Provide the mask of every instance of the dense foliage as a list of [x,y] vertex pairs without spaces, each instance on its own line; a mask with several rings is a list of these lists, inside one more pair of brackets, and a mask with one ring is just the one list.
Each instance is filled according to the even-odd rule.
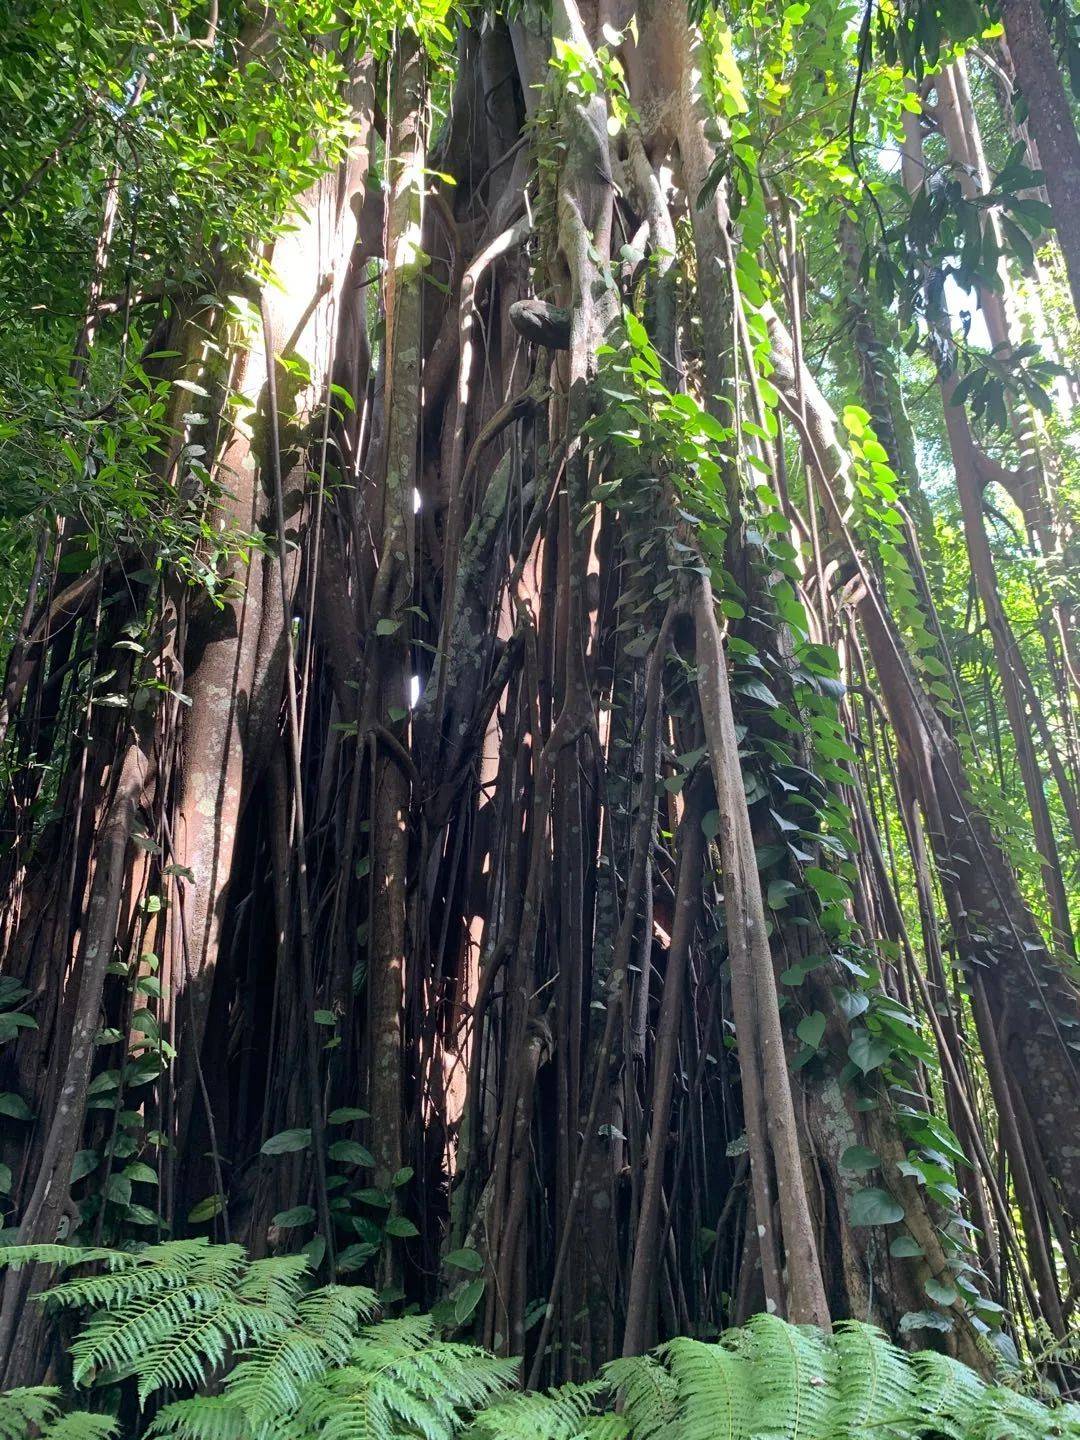
[[[139,1433],[182,1440],[455,1440],[654,1440],[773,1435],[779,1440],[812,1440],[886,1433],[898,1440],[945,1435],[952,1440],[1036,1440],[1079,1433],[1078,1406],[1046,1407],[1011,1390],[985,1384],[968,1368],[930,1351],[907,1357],[870,1326],[847,1321],[829,1336],[762,1314],[714,1344],[678,1338],[653,1355],[613,1361],[594,1382],[523,1395],[516,1389],[517,1365],[472,1346],[441,1340],[427,1315],[372,1321],[377,1297],[364,1287],[306,1285],[306,1256],[248,1260],[238,1246],[213,1246],[199,1239],[152,1245],[136,1256],[116,1251],[49,1247],[0,1250],[0,1265],[23,1265],[36,1258],[70,1267],[104,1266],[104,1271],[61,1281],[43,1297],[50,1310],[91,1311],[71,1347],[73,1383],[103,1408],[60,1412],[60,1391],[38,1386],[0,1393],[0,1434],[21,1440],[25,1425],[45,1423],[44,1437],[114,1437],[123,1424],[116,1412],[124,1381],[134,1381],[141,1406]],[[161,1391],[197,1393],[160,1404]]]

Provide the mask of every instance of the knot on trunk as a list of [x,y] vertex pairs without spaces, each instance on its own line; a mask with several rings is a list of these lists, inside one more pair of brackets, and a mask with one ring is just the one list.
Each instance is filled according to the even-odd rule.
[[509,308],[509,319],[515,330],[531,343],[558,350],[568,349],[570,342],[570,311],[534,298],[514,302]]

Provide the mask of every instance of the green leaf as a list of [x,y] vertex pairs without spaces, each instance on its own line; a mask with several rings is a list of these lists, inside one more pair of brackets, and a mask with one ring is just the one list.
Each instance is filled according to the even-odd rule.
[[484,1259],[476,1250],[465,1248],[450,1252],[445,1258],[444,1264],[475,1273],[482,1270],[484,1266]]
[[366,1260],[379,1251],[379,1247],[371,1243],[354,1243],[341,1250],[336,1257],[336,1268],[339,1273],[347,1273],[360,1268]]
[[812,1048],[817,1049],[821,1044],[825,1031],[827,1022],[824,1014],[818,1010],[800,1020],[796,1032],[799,1039]]
[[392,1202],[392,1196],[386,1192],[374,1187],[367,1187],[352,1192],[359,1201],[379,1208],[388,1209]]
[[400,1216],[393,1216],[387,1220],[384,1228],[386,1234],[399,1238],[410,1238],[416,1236],[419,1232],[414,1223],[406,1217]]
[[869,1008],[869,997],[861,991],[854,991],[837,988],[833,993],[840,1008],[846,1019],[850,1021],[855,1019]]
[[150,1166],[143,1162],[135,1161],[128,1164],[122,1172],[124,1178],[130,1181],[149,1184],[158,1184],[158,1175]]
[[890,1244],[890,1254],[896,1258],[918,1258],[924,1256],[924,1250],[912,1236],[904,1234],[896,1237]]
[[311,1143],[312,1133],[310,1128],[295,1128],[279,1132],[271,1137],[262,1145],[260,1153],[266,1155],[275,1155],[295,1152],[308,1148]]
[[464,1324],[474,1312],[483,1296],[485,1289],[485,1280],[477,1279],[466,1285],[454,1300],[454,1318],[458,1325]]
[[955,1286],[949,1282],[944,1282],[932,1276],[927,1278],[924,1284],[924,1289],[929,1297],[943,1306],[949,1307],[958,1300],[958,1292]]
[[855,1031],[848,1048],[848,1056],[865,1076],[888,1061],[892,1053],[892,1046],[889,1041],[871,1036],[866,1029],[859,1027]]
[[324,1236],[316,1235],[302,1247],[302,1252],[308,1256],[313,1270],[317,1270],[322,1263],[326,1252],[326,1241]]
[[849,1215],[853,1226],[862,1227],[895,1224],[904,1219],[904,1208],[887,1192],[878,1188],[869,1188],[855,1193],[851,1198],[849,1204]]
[[95,1150],[87,1149],[76,1152],[72,1169],[71,1184],[75,1183],[96,1169],[99,1163],[99,1155]]
[[842,877],[816,866],[808,866],[804,873],[805,882],[813,889],[820,899],[827,901],[842,901],[850,898],[850,890],[848,884]]
[[739,694],[758,701],[771,709],[778,709],[781,704],[768,686],[762,681],[755,679],[750,679],[737,684],[733,687]]
[[356,1141],[350,1140],[340,1140],[330,1145],[328,1153],[331,1159],[342,1163],[351,1164],[367,1168],[373,1168],[376,1162],[370,1151]]
[[126,1206],[130,1204],[132,1197],[131,1182],[119,1174],[111,1174],[108,1179],[104,1188],[104,1194],[107,1200],[115,1204]]
[[797,886],[789,880],[783,879],[775,879],[768,883],[766,900],[769,908],[776,910],[786,908],[788,899],[800,893]]
[[158,1215],[152,1210],[145,1206],[135,1203],[131,1203],[127,1206],[123,1219],[127,1223],[143,1226],[160,1226],[162,1222]]
[[279,1229],[295,1228],[312,1223],[315,1219],[315,1209],[309,1205],[301,1205],[278,1213],[273,1216],[272,1224]]
[[327,1118],[327,1123],[333,1125],[345,1124],[370,1118],[369,1112],[355,1107],[340,1107],[330,1112]]
[[220,1214],[224,1208],[223,1196],[215,1193],[205,1198],[192,1207],[188,1214],[188,1222],[193,1223],[200,1223],[211,1219]]
[[21,1121],[28,1121],[33,1119],[32,1113],[24,1100],[13,1092],[0,1093],[0,1113]]
[[931,1329],[937,1331],[947,1332],[953,1330],[953,1323],[951,1319],[935,1311],[924,1310],[916,1312],[907,1312],[901,1319],[899,1325],[900,1334],[908,1334],[921,1329]]
[[857,1173],[866,1173],[881,1166],[881,1160],[874,1151],[856,1144],[846,1148],[840,1159],[840,1168]]

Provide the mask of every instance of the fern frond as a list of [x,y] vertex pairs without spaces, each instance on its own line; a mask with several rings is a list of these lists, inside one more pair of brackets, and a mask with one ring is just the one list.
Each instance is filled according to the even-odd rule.
[[323,1343],[330,1354],[343,1360],[355,1342],[357,1329],[361,1322],[370,1320],[379,1307],[375,1292],[363,1286],[345,1286],[329,1285],[321,1288],[304,1297],[297,1306],[297,1315],[305,1330]]
[[384,1391],[375,1374],[346,1367],[327,1376],[322,1383],[311,1388],[295,1418],[295,1429],[298,1434],[316,1436],[321,1440],[385,1440],[393,1434],[392,1416]]
[[140,1402],[162,1387],[197,1387],[209,1372],[221,1366],[232,1352],[279,1334],[293,1326],[307,1257],[281,1257],[249,1264],[241,1246],[211,1245],[204,1239],[151,1245],[134,1257],[132,1265],[115,1273],[83,1277],[57,1286],[49,1293],[54,1303],[67,1307],[94,1305],[98,1307],[72,1347],[73,1375],[77,1384],[102,1371],[116,1378],[136,1374]]
[[[347,1362],[330,1368],[304,1386],[289,1432],[306,1440],[385,1440],[398,1435],[420,1436],[424,1440],[451,1440],[460,1433],[463,1414],[477,1409],[516,1383],[517,1362],[496,1358],[482,1349],[435,1338],[435,1325],[428,1316],[410,1316],[365,1326],[349,1345]],[[337,1325],[331,1311],[336,1299],[332,1294],[320,1298],[319,1320]],[[370,1291],[348,1300],[354,1316],[370,1304]]]
[[834,1395],[834,1364],[827,1337],[814,1327],[794,1326],[766,1313],[753,1317],[743,1328],[724,1339],[752,1366],[754,1399],[753,1433],[766,1433],[790,1440],[823,1440],[830,1435],[830,1411]]
[[273,1420],[292,1414],[300,1404],[305,1388],[334,1365],[344,1364],[357,1340],[357,1329],[361,1320],[369,1318],[378,1306],[374,1293],[362,1287],[325,1286],[300,1300],[295,1307],[297,1323],[245,1350],[225,1382],[228,1399],[246,1415],[253,1435],[262,1436]]
[[111,1256],[115,1262],[109,1273],[80,1277],[52,1287],[48,1293],[49,1303],[64,1308],[117,1307],[137,1298],[201,1283],[227,1291],[234,1290],[245,1265],[244,1253],[240,1245],[211,1246],[204,1236],[194,1240],[171,1241],[147,1247],[136,1254],[121,1252],[98,1252],[104,1256]]
[[77,1410],[66,1414],[60,1414],[61,1391],[54,1387],[40,1386],[19,1388],[0,1393],[0,1440],[24,1440],[31,1434],[38,1434],[41,1440],[110,1440],[117,1432],[117,1423],[114,1417]]
[[257,1432],[276,1415],[291,1414],[300,1404],[305,1387],[325,1373],[331,1363],[340,1363],[339,1358],[329,1352],[321,1340],[301,1330],[292,1330],[269,1338],[261,1345],[250,1349],[247,1357],[237,1364],[226,1381],[226,1393],[230,1401],[247,1417],[253,1430]]
[[576,1440],[587,1432],[588,1418],[598,1399],[609,1388],[605,1382],[592,1382],[583,1384],[567,1384],[544,1393],[536,1392],[515,1393],[490,1404],[476,1416],[465,1432],[465,1440],[538,1440]]
[[54,1386],[21,1387],[0,1394],[0,1440],[23,1440],[33,1426],[43,1426],[59,1413],[60,1390]]
[[[220,1368],[231,1353],[280,1334],[288,1322],[284,1317],[267,1308],[240,1304],[231,1298],[223,1304],[216,1295],[211,1306],[195,1305],[172,1324],[167,1323],[172,1317],[171,1306],[160,1306],[162,1323],[156,1339],[133,1361],[128,1361],[122,1373],[137,1373],[140,1403],[162,1387],[198,1386],[207,1374]],[[193,1298],[202,1301],[202,1292],[192,1292]]]
[[111,1440],[119,1434],[118,1421],[112,1417],[79,1411],[63,1415],[46,1427],[41,1436],[41,1440]]
[[982,1403],[970,1418],[968,1434],[971,1440],[1045,1440],[1051,1436],[1057,1437],[1069,1433],[1071,1426],[1070,1422],[1061,1423],[1061,1413],[1004,1387],[984,1386]]
[[580,1440],[631,1440],[632,1433],[629,1423],[623,1416],[609,1415],[590,1418],[585,1421],[580,1433]]
[[917,1380],[908,1359],[878,1328],[860,1322],[844,1321],[837,1324],[830,1344],[835,1366],[835,1396],[832,1408],[831,1421],[838,1434],[858,1434],[867,1426],[881,1427],[904,1417],[911,1403]]
[[246,1414],[226,1396],[198,1396],[193,1398],[179,1400],[163,1407],[146,1431],[147,1440],[155,1440],[159,1437],[167,1437],[171,1440],[250,1440],[251,1431]]
[[754,1415],[753,1394],[749,1369],[743,1356],[721,1344],[709,1344],[688,1339],[675,1339],[662,1348],[660,1353],[666,1360],[679,1389],[679,1420],[676,1430],[682,1440],[748,1440]]
[[654,1355],[615,1360],[605,1367],[603,1375],[613,1389],[622,1393],[625,1414],[631,1423],[635,1440],[661,1440],[673,1434],[679,1411],[679,1386],[674,1377]]
[[618,1359],[603,1367],[603,1376],[613,1390],[621,1392],[625,1415],[634,1430],[635,1440],[662,1440],[675,1434],[675,1422],[678,1416],[678,1381],[654,1355],[635,1355],[630,1358]]
[[234,1291],[240,1299],[277,1308],[292,1308],[303,1292],[305,1278],[310,1270],[310,1257],[302,1253],[291,1255],[267,1257],[249,1262]]
[[352,1355],[362,1364],[369,1355],[372,1360],[407,1357],[426,1347],[431,1341],[435,1333],[434,1322],[429,1315],[416,1314],[381,1321],[372,1326],[365,1327],[352,1348]]
[[71,1246],[58,1243],[42,1243],[30,1245],[12,1245],[0,1246],[0,1269],[18,1269],[27,1264],[43,1264],[65,1268],[79,1264],[97,1262],[115,1266],[130,1262],[135,1258],[126,1252],[100,1248]]
[[982,1400],[986,1387],[973,1370],[952,1358],[933,1352],[920,1352],[912,1357],[910,1362],[917,1381],[904,1417],[915,1435],[931,1434],[943,1436],[943,1440],[966,1440],[973,1414]]

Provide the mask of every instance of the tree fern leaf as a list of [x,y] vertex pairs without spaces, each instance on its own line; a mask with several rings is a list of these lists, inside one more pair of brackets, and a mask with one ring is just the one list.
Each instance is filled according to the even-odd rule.
[[679,1386],[679,1421],[676,1432],[685,1440],[747,1440],[753,1415],[751,1378],[744,1357],[723,1345],[710,1344],[688,1339],[675,1339],[660,1350]]
[[824,1440],[831,1435],[830,1414],[835,1394],[834,1365],[826,1337],[816,1328],[790,1325],[775,1316],[761,1314],[753,1317],[737,1334],[724,1338],[752,1367],[754,1402],[752,1433],[794,1440]]
[[212,1310],[194,1309],[183,1319],[158,1338],[138,1363],[138,1390],[141,1403],[163,1386],[199,1385],[207,1371],[219,1368],[231,1351],[280,1332],[286,1320],[273,1312],[227,1300],[215,1304]]
[[249,1263],[236,1288],[236,1293],[239,1298],[281,1309],[291,1310],[303,1292],[304,1280],[310,1269],[310,1258],[301,1253],[293,1255],[263,1258]]
[[474,1417],[472,1424],[465,1431],[465,1440],[545,1440],[576,1440],[583,1432],[589,1414],[598,1397],[608,1389],[605,1382],[592,1382],[587,1384],[568,1384],[544,1393],[533,1392],[519,1393],[495,1401]]
[[613,1388],[622,1394],[625,1413],[630,1420],[635,1440],[660,1440],[672,1433],[679,1411],[678,1383],[661,1362],[651,1355],[614,1360],[604,1370],[603,1375]]
[[297,1315],[306,1331],[321,1340],[330,1354],[340,1361],[344,1359],[355,1342],[357,1329],[361,1322],[368,1320],[377,1312],[378,1302],[374,1292],[364,1287],[351,1287],[330,1285],[319,1289],[300,1300],[297,1306]]
[[328,1375],[310,1390],[297,1416],[299,1433],[323,1440],[388,1440],[393,1433],[391,1417],[375,1373],[346,1367]]
[[276,1415],[292,1413],[300,1403],[305,1387],[323,1374],[336,1357],[329,1352],[321,1339],[301,1330],[293,1330],[267,1339],[263,1344],[251,1348],[231,1372],[226,1382],[226,1392],[229,1398],[248,1418],[255,1433]]
[[402,1421],[404,1434],[416,1434],[426,1440],[452,1440],[458,1427],[458,1416],[454,1407],[445,1397],[430,1397],[417,1393],[417,1389],[395,1375],[387,1374],[379,1382],[379,1390],[389,1413]]
[[163,1407],[147,1429],[147,1440],[154,1440],[158,1437],[167,1437],[171,1440],[249,1440],[251,1432],[246,1415],[225,1396],[198,1396],[193,1398],[179,1400]]
[[907,1358],[881,1331],[870,1325],[855,1321],[844,1321],[837,1325],[830,1345],[835,1361],[835,1402],[831,1420],[837,1436],[860,1434],[865,1426],[874,1426],[880,1435],[882,1425],[904,1416],[911,1402],[915,1379]]
[[965,1440],[972,1415],[980,1404],[986,1387],[973,1370],[949,1357],[932,1352],[920,1352],[910,1359],[917,1383],[914,1387],[905,1417],[912,1434],[939,1434],[946,1440]]
[[119,1432],[118,1421],[113,1417],[78,1411],[61,1416],[46,1427],[42,1433],[41,1440],[112,1440]]
[[608,1415],[591,1418],[585,1421],[580,1433],[580,1440],[631,1440],[632,1431],[625,1416]]
[[385,1356],[407,1357],[429,1344],[434,1334],[434,1323],[429,1315],[412,1315],[380,1321],[377,1325],[364,1327],[353,1348],[354,1357],[361,1357],[369,1347],[374,1347],[371,1353],[377,1352]]
[[34,1426],[42,1426],[58,1414],[61,1391],[55,1387],[38,1386],[34,1387],[23,1387],[0,1393],[0,1440],[24,1440]]
[[1057,1412],[1013,1391],[997,1386],[984,1387],[982,1403],[973,1417],[969,1432],[970,1440],[1038,1440],[1062,1434]]
[[82,1383],[92,1372],[109,1371],[118,1376],[129,1374],[136,1366],[140,1373],[140,1397],[145,1398],[156,1386],[145,1387],[145,1376],[160,1363],[161,1351],[180,1345],[185,1333],[222,1307],[221,1293],[213,1287],[188,1286],[161,1294],[129,1298],[117,1309],[103,1309],[93,1315],[72,1347],[73,1375],[76,1384]]
[[0,1246],[0,1270],[7,1268],[18,1269],[27,1264],[45,1264],[64,1268],[83,1263],[99,1262],[113,1264],[130,1261],[132,1257],[125,1252],[99,1248],[86,1248],[55,1243],[43,1243],[30,1245]]

